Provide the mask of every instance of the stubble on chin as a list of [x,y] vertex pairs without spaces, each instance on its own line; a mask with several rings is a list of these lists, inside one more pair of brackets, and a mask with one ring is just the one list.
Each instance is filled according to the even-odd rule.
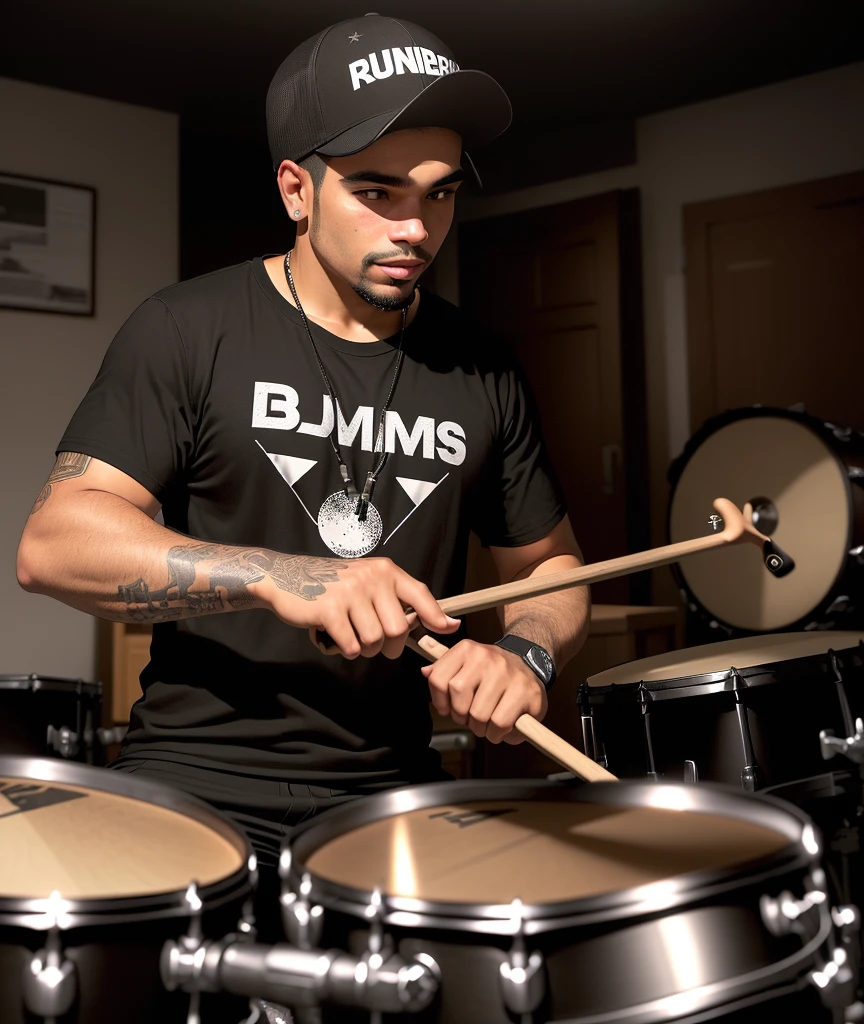
[[409,292],[405,295],[383,296],[378,295],[367,280],[361,276],[357,283],[352,286],[357,294],[367,303],[379,309],[387,311],[400,311],[410,307],[415,297],[416,285],[412,286]]

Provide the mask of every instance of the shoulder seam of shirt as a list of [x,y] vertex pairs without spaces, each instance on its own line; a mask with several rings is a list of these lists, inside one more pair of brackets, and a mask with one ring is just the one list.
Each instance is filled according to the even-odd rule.
[[[76,448],[68,447],[76,442],[83,442],[83,446],[94,451],[101,449],[111,452],[116,452],[124,456],[128,456],[128,452],[121,448],[110,444],[100,439],[89,438],[82,435],[74,435],[62,438],[62,447],[56,450],[61,451],[78,451],[81,447],[80,443]],[[136,464],[135,470],[156,485],[160,493],[167,493],[168,488],[151,474]],[[89,452],[80,452],[85,455]],[[126,473],[122,468],[120,471]],[[118,469],[121,467],[113,466]],[[99,458],[99,455],[93,457]]]
[[191,375],[187,347],[181,331],[172,310],[166,301],[158,296],[153,296],[154,299],[162,304],[170,317],[177,333],[180,343],[183,360],[185,384],[187,394],[187,398],[197,418],[198,410],[191,393]]

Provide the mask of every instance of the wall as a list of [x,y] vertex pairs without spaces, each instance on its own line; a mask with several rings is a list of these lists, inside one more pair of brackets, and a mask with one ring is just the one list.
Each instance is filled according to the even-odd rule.
[[178,116],[0,78],[0,121],[3,125],[1,171],[93,186],[97,189],[96,316],[87,318],[0,309],[0,374],[4,395],[0,408],[0,435],[3,447],[3,494],[0,509],[0,673],[27,672],[93,679],[96,620],[50,599],[22,592],[15,579],[15,553],[26,516],[53,464],[55,448],[76,405],[94,377],[102,357],[115,332],[136,305],[154,291],[177,280],[178,196]]
[[[467,195],[458,212],[460,222],[563,202],[620,188],[640,188],[642,209],[644,302],[649,441],[650,502],[653,544],[664,543],[667,490],[665,476],[669,460],[679,453],[690,433],[684,295],[681,209],[684,204],[735,195],[864,169],[864,133],[861,129],[864,106],[864,63],[858,63],[642,118],[637,124],[637,161],[635,165],[487,198]],[[440,293],[455,301],[458,295],[458,270],[455,241],[451,236],[435,280]],[[655,599],[670,600],[674,595],[667,573],[656,580]]]

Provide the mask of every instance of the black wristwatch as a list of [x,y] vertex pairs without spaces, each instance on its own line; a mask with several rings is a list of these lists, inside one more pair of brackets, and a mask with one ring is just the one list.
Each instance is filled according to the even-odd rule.
[[556,672],[553,660],[549,653],[541,646],[519,636],[508,634],[496,642],[495,645],[519,655],[525,663],[538,677],[548,692],[556,678]]

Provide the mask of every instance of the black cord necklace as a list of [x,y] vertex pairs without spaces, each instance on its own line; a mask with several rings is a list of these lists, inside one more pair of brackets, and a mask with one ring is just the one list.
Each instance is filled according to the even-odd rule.
[[[287,252],[284,261],[285,275],[296,307],[299,312],[318,364],[319,369],[330,396],[333,409],[334,427],[328,436],[338,463],[346,498],[357,498],[354,514],[361,523],[365,523],[371,507],[375,511],[370,501],[375,484],[387,461],[389,453],[385,450],[384,437],[385,417],[394,395],[403,359],[403,342],[407,319],[407,308],[402,309],[401,326],[393,375],[373,443],[373,461],[366,475],[362,490],[358,492],[349,472],[338,441],[334,436],[338,437],[338,419],[339,407],[336,395],[314,340],[308,320],[297,293],[290,267],[290,252]],[[380,454],[374,454],[380,442]]]

